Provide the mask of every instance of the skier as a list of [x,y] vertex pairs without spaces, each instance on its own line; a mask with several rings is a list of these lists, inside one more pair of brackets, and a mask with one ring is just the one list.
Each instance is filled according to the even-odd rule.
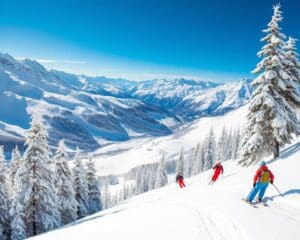
[[176,177],[176,183],[178,183],[180,188],[186,187],[185,186],[183,174],[179,172]]
[[249,194],[246,200],[247,202],[252,203],[253,200],[257,194],[258,192],[258,201],[261,202],[262,200],[269,183],[273,184],[274,178],[274,177],[273,173],[269,170],[264,161],[263,160],[260,164],[260,166],[256,173],[254,177],[253,188]]
[[209,184],[214,184],[218,178],[221,172],[223,175],[224,170],[222,165],[220,161],[217,161],[215,165],[213,166],[214,172],[214,173],[209,183],[207,184],[211,185]]

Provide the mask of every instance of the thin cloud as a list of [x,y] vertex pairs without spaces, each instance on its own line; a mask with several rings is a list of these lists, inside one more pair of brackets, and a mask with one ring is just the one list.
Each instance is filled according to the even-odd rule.
[[75,64],[85,64],[88,62],[82,61],[66,60],[59,60],[43,59],[37,59],[35,60],[41,63],[60,63]]
[[[42,63],[58,63],[73,64],[85,64],[88,63],[84,61],[70,60],[63,60],[47,59],[35,59],[37,62]],[[26,58],[20,57],[15,58],[19,60],[23,60]]]

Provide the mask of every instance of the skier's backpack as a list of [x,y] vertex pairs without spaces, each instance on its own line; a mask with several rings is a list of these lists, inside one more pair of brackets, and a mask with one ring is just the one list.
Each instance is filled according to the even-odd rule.
[[263,170],[260,177],[260,181],[258,182],[265,183],[269,183],[270,181],[270,172],[267,170]]

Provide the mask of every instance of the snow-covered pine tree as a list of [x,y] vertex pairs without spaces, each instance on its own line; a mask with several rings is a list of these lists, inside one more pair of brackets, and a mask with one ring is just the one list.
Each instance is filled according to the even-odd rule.
[[97,175],[96,174],[95,162],[91,159],[93,158],[89,158],[86,164],[86,175],[88,186],[89,209],[89,213],[92,214],[96,212],[100,211],[103,209],[102,205],[100,187],[100,183]]
[[181,149],[178,160],[177,159],[176,166],[176,173],[181,175],[182,177],[184,174],[184,151],[185,150]]
[[126,199],[127,198],[126,193],[126,183],[123,178],[122,189],[122,195],[123,193],[122,197],[122,201]]
[[217,150],[216,158],[217,160],[222,161],[226,160],[227,143],[228,139],[227,132],[225,127],[224,125],[218,142],[216,152]]
[[191,175],[195,175],[199,173],[200,173],[200,170],[201,166],[200,168],[201,161],[199,161],[200,158],[199,157],[201,150],[201,146],[199,142],[194,150],[194,153],[192,163]]
[[234,142],[234,134],[232,128],[231,128],[229,132],[227,134],[227,138],[225,142],[224,159],[226,161],[232,159],[232,157],[233,153],[232,153]]
[[58,202],[54,184],[54,177],[55,175],[53,167],[49,165],[49,148],[47,140],[47,133],[41,118],[36,115],[32,118],[31,127],[26,134],[26,142],[27,148],[24,154],[23,159],[17,172],[21,184],[20,188],[19,197],[21,204],[24,204],[24,218],[26,229],[26,235],[28,236],[36,235],[55,228],[60,225],[60,214],[58,208]]
[[240,131],[239,127],[235,129],[232,140],[231,143],[232,141],[231,148],[231,159],[235,160],[236,158],[237,160],[239,146],[240,144]]
[[256,68],[253,72],[255,74],[260,73],[258,77],[252,82],[256,89],[251,98],[247,117],[248,121],[246,133],[241,146],[241,158],[239,162],[242,165],[247,166],[260,160],[260,158],[273,152],[275,158],[279,156],[279,147],[291,141],[293,132],[298,135],[300,132],[300,124],[293,109],[287,100],[285,92],[290,86],[288,82],[291,77],[285,66],[285,54],[283,50],[285,35],[280,32],[279,24],[283,19],[279,4],[273,6],[274,13],[267,29],[262,31],[268,34],[260,40],[267,43],[258,53],[258,56],[263,58],[258,64]]
[[205,142],[204,163],[204,170],[207,170],[212,168],[214,163],[216,159],[216,144],[215,135],[213,129],[214,128],[211,128],[208,136]]
[[139,165],[137,169],[136,182],[137,190],[136,194],[139,194],[144,192],[145,191],[144,186],[145,177],[144,176],[144,171],[142,167],[140,166]]
[[156,181],[155,187],[158,188],[160,188],[166,186],[168,183],[168,179],[166,171],[166,165],[165,154],[166,153],[162,152],[162,156],[157,170]]
[[134,179],[135,179],[136,188],[135,191],[136,189],[135,195],[137,195],[143,192],[143,176],[142,171],[140,166],[139,165],[136,169],[136,174]]
[[[26,239],[26,228],[24,220],[24,205],[20,201],[18,198],[14,198],[12,204],[10,211],[11,211],[11,239],[16,240],[22,240]],[[4,239],[2,238],[0,238],[0,239]]]
[[289,36],[288,40],[283,47],[285,51],[285,61],[284,63],[290,77],[287,82],[287,88],[285,92],[286,94],[286,98],[289,102],[292,105],[296,107],[300,107],[300,95],[299,91],[300,77],[300,64],[298,59],[298,55],[296,46],[296,42],[297,40]]
[[16,173],[19,167],[21,160],[22,162],[22,157],[20,152],[19,149],[18,145],[16,145],[12,152],[12,155],[10,167],[10,174],[11,182],[13,185],[13,180]]
[[110,207],[110,198],[109,183],[107,179],[107,177],[104,182],[104,185],[102,189],[102,197],[103,209],[106,209]]
[[199,164],[198,166],[199,170],[198,169],[199,173],[200,173],[204,171],[205,157],[205,144],[203,143],[199,146],[201,146],[199,152],[198,158]]
[[72,174],[68,162],[65,157],[65,153],[64,140],[59,141],[57,150],[54,158],[55,170],[55,179],[54,179],[57,196],[58,198],[59,210],[61,214],[61,220],[63,225],[74,221],[78,218],[77,213],[78,203],[76,199],[76,195],[72,178]]
[[190,177],[191,175],[192,170],[193,166],[193,162],[196,149],[194,148],[192,148],[188,150],[188,152],[187,156],[184,160],[184,176],[186,177]]
[[10,226],[9,209],[10,205],[9,198],[8,171],[7,173],[6,161],[4,155],[4,150],[3,146],[0,146],[0,226],[2,231],[0,233],[0,239],[5,239],[3,240],[9,239],[10,231]]
[[76,194],[76,199],[78,203],[77,214],[79,219],[80,218],[84,217],[89,214],[88,210],[89,206],[88,195],[88,185],[86,177],[86,172],[84,167],[83,166],[82,160],[79,155],[80,155],[80,151],[78,147],[77,150],[75,157],[75,165],[73,169],[73,177],[74,187]]
[[149,191],[149,184],[150,172],[148,170],[147,165],[144,165],[143,169],[144,175],[143,173],[144,179],[143,181],[144,185],[144,192],[145,192]]
[[24,218],[25,220],[25,214],[24,209],[25,205],[24,204],[21,200],[21,194],[20,190],[22,189],[23,183],[20,178],[19,175],[20,172],[24,172],[21,170],[21,165],[15,174],[14,173],[13,186],[14,196],[12,202],[10,210],[11,224],[11,239],[16,240],[24,240],[26,237],[26,228]]
[[[158,165],[158,163],[154,163],[154,164],[149,165],[148,172],[148,180],[149,190],[151,190],[155,189],[156,181],[156,175],[158,168],[159,163]],[[133,187],[129,188],[132,189],[132,188]]]
[[[132,197],[132,185],[130,184],[125,184],[125,181],[124,184],[123,184],[125,192],[124,197],[125,200],[131,197]],[[153,189],[155,188],[150,188]]]

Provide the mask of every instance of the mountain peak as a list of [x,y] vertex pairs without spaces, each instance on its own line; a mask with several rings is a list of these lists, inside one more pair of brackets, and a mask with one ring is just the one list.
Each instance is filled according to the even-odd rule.
[[0,63],[6,65],[16,65],[18,62],[15,58],[10,55],[6,53],[0,53]]
[[37,61],[32,59],[24,58],[26,59],[22,60],[22,63],[28,67],[32,69],[36,70],[40,72],[47,72],[47,69]]

